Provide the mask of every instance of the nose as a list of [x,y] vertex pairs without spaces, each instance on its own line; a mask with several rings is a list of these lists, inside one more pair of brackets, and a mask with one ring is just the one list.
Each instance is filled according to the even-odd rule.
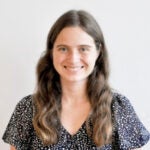
[[79,61],[81,56],[80,57],[80,52],[79,54],[78,50],[74,49],[72,50],[71,50],[69,54],[69,58],[70,62],[75,63]]

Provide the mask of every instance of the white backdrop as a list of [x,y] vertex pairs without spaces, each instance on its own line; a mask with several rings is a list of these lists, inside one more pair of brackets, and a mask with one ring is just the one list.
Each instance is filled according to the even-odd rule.
[[[35,85],[35,67],[40,55],[45,48],[47,34],[51,26],[54,22],[61,14],[70,9],[85,9],[95,16],[99,23],[103,31],[108,49],[111,69],[110,79],[110,83],[112,87],[118,90],[129,98],[137,113],[141,120],[150,132],[150,114],[149,110],[150,100],[149,88],[150,82],[150,71],[149,67],[150,61],[150,14],[150,5],[149,0],[123,0],[125,1],[117,0],[72,0],[18,0],[0,0],[0,77],[0,98],[0,136],[1,138],[4,131],[17,102],[25,96],[33,92]],[[0,149],[3,150],[8,149],[8,145],[6,144],[0,139]],[[150,144],[148,143],[143,149],[147,150],[150,149]]]

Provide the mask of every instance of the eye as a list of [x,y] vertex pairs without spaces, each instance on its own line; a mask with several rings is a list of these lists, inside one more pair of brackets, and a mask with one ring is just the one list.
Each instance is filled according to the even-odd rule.
[[67,50],[67,48],[65,47],[61,47],[60,46],[59,51],[66,52]]
[[80,50],[80,51],[84,52],[88,50],[89,49],[85,47],[81,47]]

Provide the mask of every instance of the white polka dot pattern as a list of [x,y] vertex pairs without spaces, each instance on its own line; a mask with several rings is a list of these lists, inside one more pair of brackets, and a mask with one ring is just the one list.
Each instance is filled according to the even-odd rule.
[[[60,133],[58,143],[54,145],[46,146],[43,145],[41,140],[37,137],[32,124],[33,112],[32,95],[27,96],[20,101],[17,105],[3,136],[3,140],[8,143],[15,146],[17,150],[125,150],[134,149],[140,147],[144,145],[149,141],[150,135],[138,118],[132,106],[129,101],[126,97],[122,95],[117,93],[113,93],[112,108],[113,133],[112,140],[113,142],[98,148],[94,143],[91,137],[87,136],[86,127],[85,122],[81,127],[77,133],[73,137],[61,126],[59,130]],[[92,130],[92,125],[89,119],[89,124]]]

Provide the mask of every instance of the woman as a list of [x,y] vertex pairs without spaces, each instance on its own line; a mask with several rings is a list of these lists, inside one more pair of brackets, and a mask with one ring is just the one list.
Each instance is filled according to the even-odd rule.
[[24,150],[28,149],[55,150],[69,150],[73,149],[84,150],[94,150],[98,149],[105,150],[126,150],[139,148],[148,142],[150,136],[148,132],[140,121],[135,113],[133,108],[127,98],[120,94],[113,92],[109,86],[108,81],[109,69],[107,52],[102,32],[99,26],[93,17],[89,13],[82,11],[71,10],[62,15],[55,23],[52,27],[48,35],[47,42],[47,48],[42,57],[41,57],[37,66],[37,86],[35,94],[25,97],[18,103],[6,130],[3,137],[4,141],[9,143],[11,145],[11,149]]

